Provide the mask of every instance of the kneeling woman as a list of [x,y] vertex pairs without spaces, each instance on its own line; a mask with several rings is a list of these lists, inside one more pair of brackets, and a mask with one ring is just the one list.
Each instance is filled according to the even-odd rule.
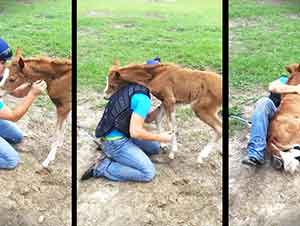
[[[44,81],[36,81],[32,86],[27,84],[22,85],[10,94],[16,97],[25,97],[23,101],[20,105],[16,107],[12,110],[7,106],[3,102],[0,98],[0,169],[14,169],[18,165],[19,161],[19,155],[16,151],[10,144],[16,144],[21,142],[23,137],[22,131],[18,128],[14,122],[18,121],[26,113],[33,102],[36,98],[38,96],[45,90],[47,86]],[[3,78],[5,73],[5,65],[6,61],[10,59],[12,55],[12,52],[8,45],[4,40],[0,38],[0,82]]]
[[101,138],[104,151],[106,156],[100,160],[85,172],[81,179],[84,180],[93,177],[105,177],[111,180],[120,181],[132,181],[147,182],[152,180],[155,175],[155,168],[148,156],[154,154],[158,154],[160,150],[160,142],[170,142],[172,136],[168,133],[156,134],[147,131],[144,127],[144,122],[153,117],[156,112],[148,113],[151,107],[150,92],[146,87],[135,84],[129,84],[122,87],[111,96],[101,120],[98,125],[96,131],[96,137]]

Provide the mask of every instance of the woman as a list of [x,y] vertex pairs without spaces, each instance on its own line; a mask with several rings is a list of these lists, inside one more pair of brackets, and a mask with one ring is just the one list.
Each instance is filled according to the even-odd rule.
[[[10,94],[16,97],[25,97],[22,103],[13,109],[9,109],[0,98],[0,169],[12,169],[16,167],[20,159],[18,154],[11,144],[16,144],[21,142],[23,138],[22,131],[18,128],[14,122],[18,121],[28,110],[31,105],[38,95],[39,96],[46,88],[46,83],[43,81],[36,81],[31,87],[27,84],[22,85]],[[12,52],[9,46],[4,40],[0,38],[0,81],[3,77],[6,61],[10,59],[12,55]]]

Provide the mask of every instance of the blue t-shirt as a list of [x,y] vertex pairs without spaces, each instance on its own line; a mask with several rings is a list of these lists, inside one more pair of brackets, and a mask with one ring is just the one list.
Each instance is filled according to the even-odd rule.
[[[281,99],[281,94],[277,93],[271,92],[269,96],[269,97],[273,102],[276,107],[278,107],[280,105]],[[284,75],[281,75],[278,79],[280,83],[285,84],[287,84],[288,80],[288,76]]]
[[281,76],[279,79],[280,83],[285,84],[288,82],[288,77],[286,76]]
[[1,111],[4,107],[4,103],[2,99],[0,99],[0,109]]
[[[130,106],[132,111],[136,114],[140,116],[145,119],[150,110],[151,106],[151,102],[150,98],[147,95],[139,93],[137,94],[135,94],[132,96]],[[116,129],[113,129],[110,133],[106,135],[107,138],[122,137],[126,136],[123,133]]]

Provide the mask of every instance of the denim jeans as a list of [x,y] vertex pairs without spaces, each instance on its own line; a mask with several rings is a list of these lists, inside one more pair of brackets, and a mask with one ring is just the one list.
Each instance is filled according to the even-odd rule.
[[264,161],[267,143],[266,142],[268,129],[270,120],[274,115],[277,109],[272,100],[267,97],[262,97],[256,104],[256,106],[251,119],[252,123],[250,135],[250,141],[249,141],[247,149],[248,153],[248,158],[253,157],[263,163]]
[[134,139],[123,138],[118,140],[112,141],[107,141],[103,142],[103,147],[104,151],[108,158],[106,158],[95,168],[94,173],[94,177],[105,177],[111,180],[118,181],[131,181],[146,182],[150,181],[154,178],[155,174],[155,169],[153,164],[147,155],[158,154],[160,150],[160,146],[159,142],[155,142],[145,141]]
[[0,169],[12,169],[16,167],[20,159],[19,155],[16,151],[10,144],[11,143],[16,144],[21,142],[23,137],[23,135],[20,129],[12,122],[5,120],[0,120]]

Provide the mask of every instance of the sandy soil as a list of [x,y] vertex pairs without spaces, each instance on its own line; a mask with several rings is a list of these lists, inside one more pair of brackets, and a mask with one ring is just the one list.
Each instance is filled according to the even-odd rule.
[[[299,173],[292,175],[284,172],[280,172],[273,169],[270,164],[270,159],[268,155],[266,164],[259,168],[248,167],[241,164],[241,160],[246,156],[246,146],[248,141],[249,129],[245,128],[234,136],[229,139],[229,157],[230,177],[229,181],[230,197],[230,225],[235,226],[295,226],[299,225],[300,219],[300,196],[298,192],[300,188],[300,180]],[[252,106],[245,105],[243,112],[245,112],[245,117],[249,118],[253,109]]]
[[[78,225],[83,226],[99,225],[104,226],[208,226],[221,225],[222,213],[222,190],[221,167],[222,156],[216,151],[203,165],[197,165],[196,160],[199,149],[203,148],[211,137],[213,131],[194,116],[191,117],[188,108],[179,107],[177,117],[179,128],[179,151],[174,161],[166,163],[167,155],[162,153],[155,159],[164,163],[155,164],[157,173],[155,179],[149,183],[121,183],[109,181],[103,178],[99,179],[92,179],[82,182],[78,181]],[[78,94],[78,124],[93,134],[97,123],[101,116],[105,102],[99,93],[90,91]],[[78,129],[78,146],[77,150],[78,156],[78,177],[84,172],[97,155],[96,146],[83,129]],[[154,124],[148,128],[154,130]]]
[[[42,101],[35,102],[28,113],[16,124],[22,129],[26,136],[23,143],[15,147],[20,152],[21,162],[19,166],[14,170],[0,170],[0,226],[17,226],[15,225],[29,226],[41,225],[46,226],[71,226],[71,129],[71,125],[69,121],[66,130],[66,138],[63,147],[59,150],[55,162],[50,165],[51,174],[45,175],[40,175],[35,172],[41,168],[40,163],[47,157],[51,142],[50,138],[53,132],[56,118],[54,108],[46,95]],[[21,100],[9,97],[4,99],[4,101],[10,108]],[[43,102],[51,105],[51,109],[45,106],[37,106]]]

